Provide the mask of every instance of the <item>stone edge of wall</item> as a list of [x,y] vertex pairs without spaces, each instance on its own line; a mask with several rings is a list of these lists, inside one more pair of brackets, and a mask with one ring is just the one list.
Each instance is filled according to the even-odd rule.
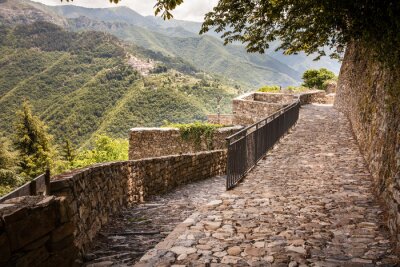
[[[342,65],[337,86],[337,95],[334,106],[346,115],[351,124],[353,132],[374,181],[374,191],[386,209],[387,215],[386,221],[392,237],[397,246],[397,253],[400,253],[400,105],[399,94],[391,94],[390,89],[398,90],[400,79],[400,69],[388,69],[380,62],[375,60],[375,54],[361,43],[353,42],[348,45]],[[398,105],[394,107],[389,108],[389,104]]]
[[141,128],[131,128],[129,136],[129,159],[133,160],[171,155],[176,155],[190,153],[195,153],[203,151],[226,149],[226,144],[225,139],[229,136],[242,129],[244,126],[235,126],[223,127],[216,130],[211,140],[206,140],[203,136],[198,145],[191,140],[186,140],[182,139],[180,131],[178,128]]
[[75,244],[82,253],[90,247],[90,243],[97,233],[109,220],[109,216],[115,213],[122,207],[126,207],[132,204],[146,200],[149,196],[163,194],[180,185],[224,174],[226,169],[226,150],[217,150],[204,152],[165,156],[136,160],[99,164],[57,176],[51,182],[51,194],[58,196],[65,196],[71,211],[71,217],[75,227]]
[[72,223],[69,209],[65,197],[45,196],[27,196],[8,200],[0,204],[0,265],[11,266],[73,266],[78,254],[78,250],[74,244],[73,234],[75,229]]

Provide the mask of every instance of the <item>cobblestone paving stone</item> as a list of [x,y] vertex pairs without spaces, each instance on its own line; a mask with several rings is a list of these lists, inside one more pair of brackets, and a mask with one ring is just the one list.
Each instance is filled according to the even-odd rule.
[[298,124],[246,177],[238,187],[222,194],[218,200],[210,202],[187,220],[178,234],[171,235],[164,241],[148,252],[136,266],[323,266],[400,266],[384,224],[384,215],[372,191],[372,179],[367,170],[366,166],[351,132],[349,123],[344,116],[330,106],[309,105],[302,107]]
[[163,239],[181,222],[194,212],[199,205],[204,205],[212,199],[217,197],[225,191],[225,177],[215,177],[209,179],[182,186],[166,194],[159,196],[154,196],[145,203],[121,210],[121,212],[110,219],[110,223],[101,229],[100,233],[94,239],[92,248],[84,257],[85,261],[84,266],[132,266],[148,250],[152,248]]

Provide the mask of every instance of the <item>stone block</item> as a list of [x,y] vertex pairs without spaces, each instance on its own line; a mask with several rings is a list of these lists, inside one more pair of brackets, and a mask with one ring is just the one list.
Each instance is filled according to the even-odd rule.
[[[23,247],[33,241],[40,238],[45,235],[52,231],[55,227],[57,219],[55,209],[55,205],[44,207],[44,208],[26,211],[22,214],[26,215],[22,218],[20,218],[20,214],[6,218],[5,217],[6,227],[6,231],[9,237],[12,250],[13,251]],[[19,218],[19,220],[15,221],[14,218]]]
[[75,260],[78,258],[78,249],[74,246],[72,245],[62,250],[55,251],[51,253],[51,257],[45,262],[40,266],[42,267],[75,267],[82,266],[82,264],[78,264],[80,263]]
[[15,267],[23,267],[40,266],[49,256],[47,249],[43,246],[35,250],[31,251],[20,258],[19,257],[16,261]]
[[62,225],[55,229],[51,232],[51,242],[54,243],[60,241],[68,236],[73,234],[75,228],[72,222],[69,222]]
[[69,189],[71,186],[71,181],[72,177],[68,177],[61,180],[55,180],[51,181],[50,185],[50,189],[52,193],[61,191],[65,189]]
[[8,261],[11,255],[10,244],[7,235],[4,233],[0,235],[0,263]]
[[[71,234],[63,239],[55,242],[50,242],[48,245],[49,250],[52,252],[62,250],[74,245],[74,236]],[[81,240],[85,243],[87,243],[87,241],[89,241],[90,240],[84,239]]]
[[45,244],[50,238],[50,237],[51,236],[47,235],[43,237],[38,239],[39,240],[34,241],[31,243],[30,243],[21,249],[23,250],[26,251],[34,250],[39,248]]
[[22,207],[15,210],[10,213],[3,215],[3,219],[5,224],[7,225],[12,224],[12,223],[23,219],[27,217],[28,210],[26,207]]

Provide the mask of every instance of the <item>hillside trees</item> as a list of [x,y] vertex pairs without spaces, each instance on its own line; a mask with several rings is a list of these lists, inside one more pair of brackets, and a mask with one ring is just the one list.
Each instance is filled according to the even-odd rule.
[[17,118],[15,140],[14,145],[18,152],[19,150],[19,165],[21,169],[21,174],[26,177],[34,177],[44,172],[48,168],[49,168],[55,156],[55,149],[53,145],[53,137],[47,133],[47,127],[37,116],[33,115],[29,102],[25,100],[22,106],[22,110],[17,112]]

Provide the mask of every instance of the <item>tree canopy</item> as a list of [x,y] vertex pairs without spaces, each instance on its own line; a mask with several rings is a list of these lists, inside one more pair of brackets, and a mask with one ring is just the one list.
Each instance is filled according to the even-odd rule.
[[[245,44],[249,52],[264,52],[272,41],[279,40],[281,43],[278,49],[282,49],[287,54],[294,54],[304,50],[307,54],[316,53],[320,56],[326,55],[325,47],[329,47],[333,51],[330,56],[339,57],[345,45],[354,40],[364,42],[377,53],[379,57],[396,65],[400,57],[399,45],[400,39],[400,1],[396,0],[282,0],[256,0],[252,1],[240,0],[220,0],[211,12],[207,13],[201,30],[201,34],[213,29],[217,32],[223,32],[224,44],[239,41]],[[155,9],[156,15],[160,13],[165,20],[171,18],[170,12],[184,1],[181,0],[158,0]]]
[[51,162],[54,160],[55,152],[52,142],[53,138],[47,131],[47,126],[36,116],[32,114],[32,108],[28,101],[25,100],[22,106],[22,110],[18,111],[17,114],[18,120],[16,124],[15,139],[14,145],[20,155],[20,166],[22,171],[22,175],[26,177],[34,177],[45,172],[46,169],[50,167]]
[[302,77],[303,81],[304,81],[303,86],[310,88],[316,88],[321,90],[324,89],[324,83],[327,81],[335,78],[335,74],[325,68],[322,68],[318,70],[312,69],[305,71]]

